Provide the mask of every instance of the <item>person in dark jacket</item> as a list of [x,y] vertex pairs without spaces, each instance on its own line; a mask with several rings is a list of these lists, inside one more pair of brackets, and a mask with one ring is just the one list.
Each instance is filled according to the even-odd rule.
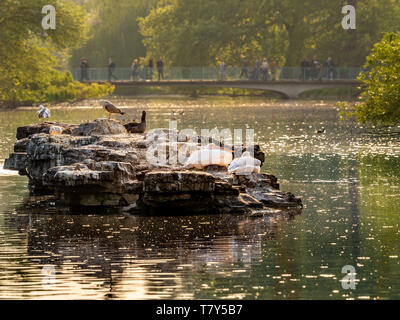
[[268,71],[269,65],[267,59],[268,58],[264,58],[262,63],[261,64],[261,68],[260,68],[262,76],[262,80],[267,81],[268,79]]
[[88,72],[89,66],[88,62],[86,58],[81,58],[80,66],[81,74],[80,81],[82,82],[86,80],[89,80],[89,77]]
[[164,64],[162,58],[160,58],[157,62],[158,81],[162,80],[160,79],[164,80]]
[[115,80],[118,80],[118,78],[113,74],[115,70],[116,66],[117,65],[113,62],[112,58],[109,58],[108,69],[108,78],[110,83],[114,77]]
[[248,81],[249,78],[248,71],[248,64],[245,56],[244,58],[243,56],[242,61],[241,71],[239,76],[240,80],[244,75]]
[[150,58],[148,66],[149,70],[149,80],[153,81],[151,80],[153,80],[153,69],[154,67],[153,58]]

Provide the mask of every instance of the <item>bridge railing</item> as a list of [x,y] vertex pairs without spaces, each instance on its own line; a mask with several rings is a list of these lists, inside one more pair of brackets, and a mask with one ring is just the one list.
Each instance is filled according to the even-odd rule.
[[[255,80],[257,76],[253,68],[248,68],[247,75],[241,74],[241,67],[229,67],[222,73],[218,67],[164,67],[164,80],[191,80],[195,81],[208,80],[246,80],[247,78]],[[362,69],[357,67],[351,68],[337,68],[329,70],[325,67],[318,69],[294,67],[278,67],[273,75],[269,69],[267,79],[270,80],[317,80],[330,78],[337,80],[356,80]],[[90,68],[87,73],[90,81],[105,81],[109,80],[109,73],[107,68]],[[158,73],[156,68],[154,68],[152,78],[150,76],[150,68],[146,67],[139,69],[137,77],[133,80],[158,80]],[[131,68],[116,68],[112,74],[116,77],[112,80],[130,80],[132,75]],[[81,72],[79,68],[74,68],[70,70],[75,80],[81,80]],[[263,76],[261,72],[258,75],[258,80],[262,80]]]

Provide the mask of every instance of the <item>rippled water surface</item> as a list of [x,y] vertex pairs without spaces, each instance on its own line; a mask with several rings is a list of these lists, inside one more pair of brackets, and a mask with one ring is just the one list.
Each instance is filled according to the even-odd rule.
[[[0,298],[92,299],[191,298],[298,299],[400,299],[400,233],[399,229],[400,215],[400,136],[377,135],[349,121],[339,121],[333,103],[303,101],[291,102],[270,102],[257,99],[203,99],[191,100],[176,98],[124,100],[116,101],[129,112],[129,117],[138,119],[142,110],[148,111],[149,128],[166,127],[173,111],[185,111],[184,115],[176,116],[179,128],[254,129],[258,141],[268,155],[263,171],[277,175],[283,189],[302,197],[305,207],[301,215],[296,217],[270,216],[253,218],[233,215],[177,217],[141,217],[118,215],[67,215],[31,206],[26,187],[27,179],[2,169],[2,163],[12,149],[17,127],[37,121],[34,110],[0,111]],[[79,108],[54,108],[51,119],[74,123],[105,116],[101,109],[83,105]],[[341,285],[342,269],[345,265],[355,266],[357,274],[356,290],[344,290]],[[320,136],[314,132],[321,127],[326,127],[326,133]]]

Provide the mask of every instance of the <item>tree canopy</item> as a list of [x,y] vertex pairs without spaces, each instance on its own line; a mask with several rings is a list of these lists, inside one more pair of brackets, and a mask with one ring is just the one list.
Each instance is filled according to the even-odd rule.
[[[88,97],[82,91],[101,94],[109,92],[110,86],[87,90],[81,84],[75,83],[68,74],[61,74],[56,68],[62,66],[63,60],[65,64],[68,49],[79,47],[86,39],[86,12],[79,4],[65,0],[26,0],[22,1],[4,0],[0,7],[0,102],[9,105],[24,102],[34,102],[45,101],[51,98],[66,96],[74,97],[80,94],[84,97]],[[43,30],[41,22],[43,18],[42,9],[46,5],[53,5],[57,11],[57,26],[55,30]],[[50,89],[51,95],[45,92]],[[60,87],[61,83],[64,83],[64,87]]]
[[151,7],[158,1],[154,0],[142,0],[138,1],[126,0],[85,0],[85,7],[88,13],[90,27],[88,31],[89,39],[83,47],[74,51],[70,63],[71,67],[78,67],[81,56],[88,58],[90,65],[94,67],[103,67],[107,65],[108,59],[111,56],[118,66],[125,67],[131,65],[133,59],[146,56],[146,49],[143,43],[143,36],[140,34],[137,19],[147,15]]
[[367,57],[367,61],[364,67],[365,71],[359,76],[359,80],[362,81],[362,86],[363,90],[359,101],[353,106],[346,103],[342,104],[348,116],[355,116],[360,123],[371,123],[375,125],[390,125],[400,122],[400,32],[397,33],[389,33],[384,36],[382,40],[373,47],[371,54]]
[[[298,66],[304,56],[318,55],[325,58],[332,56],[337,63],[344,66],[361,66],[373,44],[381,37],[382,32],[394,30],[400,26],[397,18],[400,7],[399,0],[363,0],[341,1],[322,0],[318,1],[306,0],[251,0],[247,1],[233,0],[162,0],[146,17],[140,19],[140,30],[145,38],[144,43],[150,55],[164,55],[172,65],[213,65],[220,57],[232,64],[238,64],[241,55],[245,55],[254,60],[257,57],[273,57],[282,64],[289,66]],[[341,9],[346,4],[353,4],[357,10],[357,30],[343,30],[341,23],[343,16]]]

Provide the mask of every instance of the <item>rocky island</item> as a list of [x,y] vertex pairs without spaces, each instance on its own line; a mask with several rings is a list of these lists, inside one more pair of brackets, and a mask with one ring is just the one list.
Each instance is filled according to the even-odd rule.
[[[281,212],[300,213],[302,206],[301,199],[290,193],[280,192],[276,176],[263,173],[253,173],[246,175],[236,175],[228,172],[227,167],[217,166],[207,166],[203,168],[189,168],[180,164],[176,161],[174,150],[187,157],[200,148],[200,143],[212,138],[186,135],[170,129],[155,129],[146,134],[130,134],[126,127],[117,121],[105,119],[97,119],[93,121],[76,125],[48,122],[20,127],[17,131],[17,141],[14,146],[14,151],[5,162],[5,169],[18,171],[20,175],[28,176],[29,181],[28,185],[31,195],[52,195],[57,206],[62,206],[73,212],[99,212],[121,210],[134,214],[167,214],[171,215],[194,214],[235,213],[257,215],[269,214]],[[264,162],[264,155],[258,146],[249,146],[240,151],[251,150],[255,157]],[[157,155],[156,161],[149,161],[149,154]],[[224,146],[225,150],[235,151],[235,148]],[[53,127],[58,127],[57,134],[53,134]]]

